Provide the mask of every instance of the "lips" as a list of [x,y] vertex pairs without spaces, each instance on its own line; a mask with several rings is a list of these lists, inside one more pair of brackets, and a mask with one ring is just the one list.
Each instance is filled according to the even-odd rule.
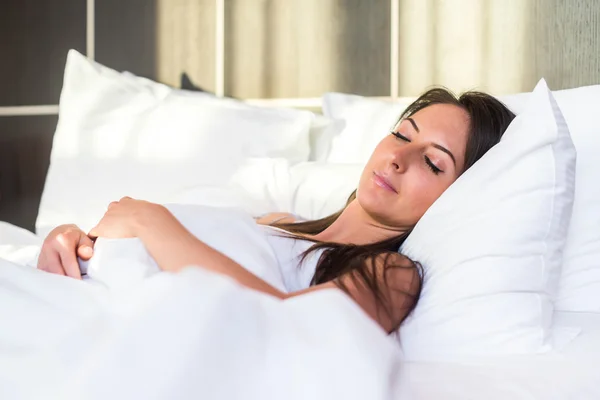
[[396,189],[394,187],[389,180],[375,172],[373,172],[373,180],[376,185],[384,189],[394,193],[396,194],[398,193]]

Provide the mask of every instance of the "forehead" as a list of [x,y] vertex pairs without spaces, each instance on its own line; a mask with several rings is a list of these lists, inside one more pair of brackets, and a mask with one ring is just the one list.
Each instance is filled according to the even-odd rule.
[[458,160],[464,160],[465,151],[469,132],[469,116],[467,112],[458,106],[446,104],[435,104],[422,109],[411,116],[417,125],[420,131],[419,136],[423,139],[444,146],[452,152]]

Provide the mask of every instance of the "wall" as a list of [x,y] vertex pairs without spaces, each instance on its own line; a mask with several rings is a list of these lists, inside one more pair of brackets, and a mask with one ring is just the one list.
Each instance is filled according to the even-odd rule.
[[[441,84],[458,91],[476,88],[499,94],[530,90],[541,76],[546,77],[551,87],[557,89],[600,83],[600,2],[595,0],[398,0],[399,33],[398,38],[398,90],[400,96],[414,96],[430,85]],[[341,91],[373,96],[390,96],[391,0],[225,0],[225,94],[241,98],[317,97],[327,91]],[[209,90],[215,90],[215,0],[96,0],[96,60],[109,66],[178,86],[182,72],[187,72],[195,83]],[[85,52],[86,0],[2,0],[0,10],[3,20],[0,26],[0,107],[58,103],[65,57],[69,47]],[[30,116],[0,116],[0,219],[33,229],[49,158],[57,115],[34,115]]]

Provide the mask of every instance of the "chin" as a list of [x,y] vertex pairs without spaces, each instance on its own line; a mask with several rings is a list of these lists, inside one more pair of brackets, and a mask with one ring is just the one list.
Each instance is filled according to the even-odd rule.
[[364,210],[370,215],[378,219],[389,220],[390,214],[394,214],[394,210],[398,210],[399,206],[397,200],[389,197],[391,196],[383,196],[379,193],[375,192],[371,191],[362,191],[357,198],[358,202],[363,210]]

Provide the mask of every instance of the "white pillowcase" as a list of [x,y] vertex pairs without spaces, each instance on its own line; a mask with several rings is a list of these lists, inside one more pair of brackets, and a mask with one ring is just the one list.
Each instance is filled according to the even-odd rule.
[[328,160],[332,150],[332,144],[341,133],[346,125],[346,121],[342,119],[333,119],[317,114],[314,119],[309,133],[310,151],[308,161],[325,162]]
[[348,198],[357,187],[364,164],[336,164],[312,162],[298,163],[290,168],[290,180],[291,198],[290,209],[292,213],[304,219],[313,220],[323,218],[339,211],[346,205]]
[[[577,152],[576,185],[572,217],[567,237],[567,241],[564,251],[562,275],[555,305],[556,310],[582,312],[600,312],[600,228],[600,172],[596,160],[600,150],[600,129],[597,119],[597,111],[600,106],[600,85],[596,85],[552,92],[564,116]],[[390,108],[389,103],[356,96],[333,93],[324,96],[324,110],[327,116],[334,118],[352,117],[352,105],[358,102],[371,104],[380,108],[371,115],[385,115],[385,110]],[[529,98],[529,93],[515,94],[498,98],[518,114],[523,110]],[[353,143],[360,142],[359,136],[367,137],[371,135],[369,125],[364,123],[360,132],[353,132]],[[348,152],[349,157],[343,162],[362,161],[368,152],[365,149],[363,156],[357,156],[357,151]],[[374,120],[372,124],[386,125],[389,117],[385,120]],[[405,104],[400,103],[400,109]],[[341,137],[347,133],[343,132]]]
[[333,138],[327,161],[334,163],[366,163],[377,145],[390,131],[398,120],[401,114],[410,103],[402,101],[392,103],[358,96],[339,93],[326,93],[322,98],[324,116],[335,119],[345,121],[345,128]]
[[422,263],[425,273],[422,295],[416,308],[400,329],[401,346],[408,360],[434,360],[469,356],[535,353],[551,350],[556,342],[565,339],[557,328],[552,328],[553,298],[558,283],[563,249],[572,207],[575,175],[575,151],[562,115],[545,83],[541,81],[536,87],[524,111],[511,124],[500,143],[460,177],[432,206],[421,219],[401,249],[404,254]]
[[272,158],[251,158],[246,160],[236,173],[231,177],[228,186],[211,186],[203,185],[185,189],[168,199],[167,203],[191,204],[218,207],[231,207],[238,208],[252,215],[257,216],[273,212],[290,212],[292,205],[292,188],[290,184],[290,162],[284,159]]
[[50,165],[36,223],[37,234],[44,235],[56,225],[70,222],[78,224],[85,230],[91,228],[103,214],[109,202],[126,195],[156,202],[165,202],[184,189],[202,185],[226,186],[248,159],[264,157],[283,158],[293,163],[307,160],[309,153],[308,131],[313,117],[312,113],[297,110],[275,109],[239,105],[209,96],[193,96],[150,81],[132,78],[100,65],[71,50],[68,57],[60,103],[58,126],[54,138]]
[[[600,154],[600,125],[598,121],[598,111],[600,107],[600,85],[553,92],[556,100],[562,111],[569,128],[577,153],[576,184],[572,218],[570,223],[564,252],[562,274],[555,306],[558,310],[581,312],[600,312],[600,169],[597,161]],[[520,112],[528,98],[529,94],[519,94],[500,98],[515,112]]]
[[[331,151],[331,145],[334,138],[344,129],[346,122],[342,119],[333,119],[320,114],[315,114],[309,131],[310,153],[307,161],[314,161],[323,162],[327,160]],[[139,83],[143,83],[151,88],[162,86],[168,90],[168,86],[160,84],[146,78],[136,76],[127,71],[121,73]],[[177,94],[194,97],[218,99],[214,94],[206,92],[183,90],[178,90]],[[238,106],[243,108],[247,108],[248,104],[234,98],[222,97],[220,100],[234,106]]]

